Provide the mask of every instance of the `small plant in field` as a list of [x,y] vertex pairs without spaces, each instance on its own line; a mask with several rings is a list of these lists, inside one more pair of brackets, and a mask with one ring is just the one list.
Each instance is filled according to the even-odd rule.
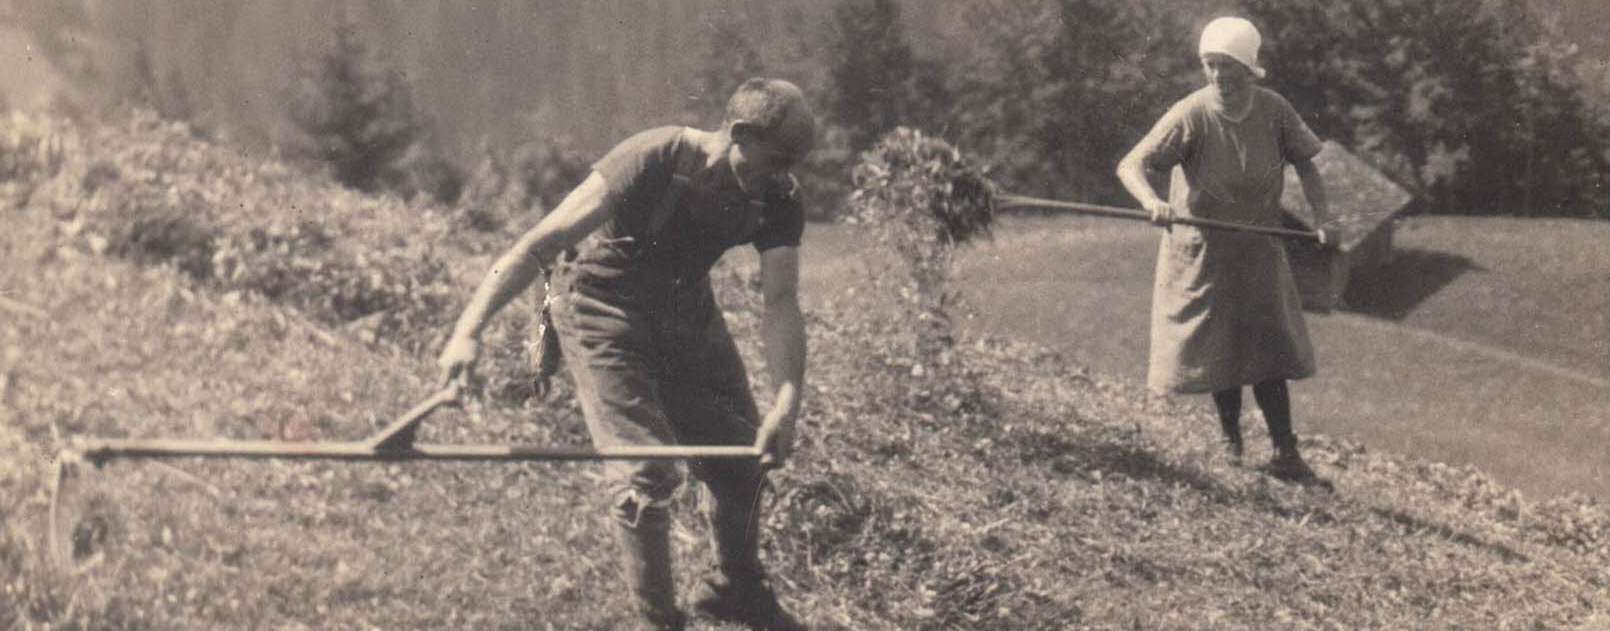
[[480,159],[466,179],[464,187],[457,201],[459,210],[455,213],[455,221],[474,230],[485,232],[494,232],[503,228],[516,204],[512,198],[520,196],[521,192],[513,191],[503,159],[493,151],[489,144],[483,141]]
[[9,197],[24,199],[32,192],[32,187],[40,180],[54,176],[61,168],[64,161],[64,144],[69,141],[64,137],[70,130],[63,128],[50,119],[14,111],[0,123],[4,130],[0,135],[0,191]]
[[948,352],[953,344],[952,329],[946,307],[953,297],[948,291],[955,248],[981,236],[988,236],[995,209],[994,187],[982,168],[949,143],[902,126],[886,135],[875,147],[863,154],[861,162],[852,172],[855,189],[851,196],[851,220],[872,227],[879,244],[892,249],[906,266],[907,279],[899,288],[900,300],[915,321],[914,350],[918,361],[928,365],[948,364]]

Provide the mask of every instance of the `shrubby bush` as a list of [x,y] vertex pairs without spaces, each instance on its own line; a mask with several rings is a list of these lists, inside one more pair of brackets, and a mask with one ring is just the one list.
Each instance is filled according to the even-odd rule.
[[55,140],[41,141],[32,129],[71,129],[70,125],[44,117],[15,117],[6,127],[7,155],[27,156],[11,149],[55,142],[61,148],[15,165],[15,171],[46,174],[56,160],[55,175],[38,178],[28,203],[28,212],[49,212],[57,222],[58,245],[155,264],[172,264],[199,282],[224,291],[249,291],[302,309],[321,322],[339,325],[365,319],[374,335],[414,349],[423,348],[442,323],[457,289],[449,284],[448,268],[433,244],[445,241],[451,227],[440,207],[348,191],[278,163],[245,157],[229,148],[194,139],[185,124],[163,121],[150,111],[135,111],[108,125],[72,133],[42,132]]
[[539,208],[544,211],[556,207],[568,193],[585,179],[591,171],[591,162],[587,155],[580,151],[569,139],[561,137],[548,137],[523,143],[514,149],[512,156],[511,182],[521,194],[520,203],[524,209]]
[[590,161],[566,139],[552,137],[524,142],[508,152],[494,150],[489,143],[483,143],[480,160],[467,181],[462,195],[458,199],[458,221],[473,229],[485,232],[495,232],[504,228],[512,219],[522,226],[529,226],[539,216],[555,206],[590,173]]
[[479,160],[469,174],[456,204],[455,221],[464,226],[480,232],[496,232],[503,228],[506,221],[523,203],[525,196],[510,179],[505,161],[493,151],[489,144],[483,143]]
[[431,141],[417,142],[404,154],[386,180],[383,188],[407,199],[419,197],[442,204],[449,204],[459,199],[466,186],[466,176],[458,165],[444,156],[442,150]]
[[27,115],[18,111],[10,111],[3,121],[4,133],[0,138],[0,181],[12,194],[24,197],[34,184],[59,172],[65,159],[64,146],[73,129],[49,118]]

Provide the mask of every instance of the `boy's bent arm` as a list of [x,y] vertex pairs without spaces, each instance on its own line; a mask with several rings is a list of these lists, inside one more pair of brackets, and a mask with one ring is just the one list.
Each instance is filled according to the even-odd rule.
[[454,330],[454,338],[478,338],[488,321],[517,294],[531,285],[546,263],[556,258],[559,253],[577,243],[608,220],[615,205],[605,180],[595,172],[569,194],[557,207],[523,235],[490,269],[461,315]]

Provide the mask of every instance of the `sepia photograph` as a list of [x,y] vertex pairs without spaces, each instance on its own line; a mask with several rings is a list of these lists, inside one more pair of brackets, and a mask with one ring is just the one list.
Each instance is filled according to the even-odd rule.
[[0,0],[0,631],[202,630],[873,631],[1610,630],[1610,3],[1599,0]]

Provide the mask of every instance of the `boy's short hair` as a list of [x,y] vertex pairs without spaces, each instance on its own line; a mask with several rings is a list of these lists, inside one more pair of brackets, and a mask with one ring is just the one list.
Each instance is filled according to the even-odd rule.
[[764,137],[790,147],[808,149],[814,140],[815,122],[802,90],[790,81],[766,78],[754,78],[746,81],[737,88],[729,100],[726,109],[726,123],[747,123],[757,128]]

